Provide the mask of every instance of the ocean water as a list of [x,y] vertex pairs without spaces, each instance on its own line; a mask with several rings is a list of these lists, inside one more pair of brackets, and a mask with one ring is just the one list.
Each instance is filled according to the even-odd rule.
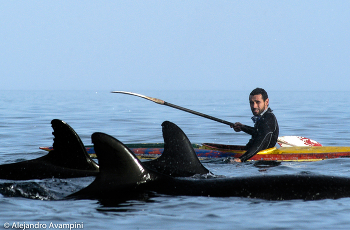
[[[38,229],[199,229],[350,229],[350,198],[332,199],[313,201],[294,200],[286,201],[269,201],[258,199],[232,197],[226,198],[175,196],[162,195],[144,200],[132,200],[122,203],[102,203],[97,200],[66,200],[64,197],[90,184],[94,178],[54,179],[20,181],[0,180],[0,228],[17,229],[33,228]],[[186,134],[193,143],[213,142],[227,144],[244,144],[249,140],[249,136],[243,133],[237,133],[225,125],[136,97],[120,94],[112,94],[107,91],[0,91],[0,164],[10,163],[46,155],[38,146],[51,146],[53,137],[50,123],[52,119],[60,119],[66,121],[79,135],[85,144],[91,144],[91,133],[96,132],[104,132],[113,136],[125,143],[163,142],[161,124],[165,119],[176,123]],[[350,146],[350,110],[347,105],[349,92],[294,92],[269,91],[270,105],[278,119],[280,127],[280,136],[287,135],[304,136],[318,141],[325,146]],[[157,98],[229,121],[252,124],[248,100],[249,92],[243,91],[139,91],[138,93]],[[341,176],[350,176],[350,159],[343,158],[314,162],[284,162],[278,166],[264,169],[256,167],[252,163],[228,164],[220,159],[203,162],[205,166],[215,174],[230,177],[257,175],[312,173]]]

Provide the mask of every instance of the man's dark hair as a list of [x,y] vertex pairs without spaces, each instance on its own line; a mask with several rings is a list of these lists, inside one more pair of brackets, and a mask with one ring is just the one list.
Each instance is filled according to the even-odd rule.
[[264,102],[265,100],[266,102],[267,97],[268,99],[268,95],[267,93],[264,89],[260,88],[255,88],[250,94],[250,96],[258,95],[261,94]]

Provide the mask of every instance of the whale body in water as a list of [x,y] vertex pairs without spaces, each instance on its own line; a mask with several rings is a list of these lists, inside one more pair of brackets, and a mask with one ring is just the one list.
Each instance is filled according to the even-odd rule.
[[[92,140],[99,161],[100,171],[95,180],[87,187],[69,196],[69,198],[126,199],[138,198],[141,194],[156,193],[172,195],[206,196],[221,197],[241,197],[258,198],[270,200],[283,200],[296,199],[313,200],[330,198],[332,199],[344,197],[350,197],[350,178],[320,175],[308,175],[304,174],[292,175],[270,175],[258,176],[236,177],[225,178],[212,176],[204,177],[175,177],[162,173],[162,170],[152,168],[148,165],[143,163],[121,142],[112,136],[102,133],[93,133]],[[164,130],[178,130],[178,126],[166,120],[162,125]],[[177,144],[181,145],[181,140],[187,141],[187,137],[178,136]],[[181,159],[178,159],[177,167],[182,167]]]

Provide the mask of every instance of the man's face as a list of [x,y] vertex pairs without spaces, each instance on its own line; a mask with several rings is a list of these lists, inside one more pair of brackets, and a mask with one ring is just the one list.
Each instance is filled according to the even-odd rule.
[[259,95],[251,95],[250,94],[249,99],[251,110],[254,116],[260,115],[260,114],[268,108],[269,100],[268,98],[264,101],[261,94],[257,94]]

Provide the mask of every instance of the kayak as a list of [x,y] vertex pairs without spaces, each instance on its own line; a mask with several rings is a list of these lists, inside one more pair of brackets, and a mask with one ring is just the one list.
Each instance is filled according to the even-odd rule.
[[[346,157],[350,157],[350,147],[332,146],[294,146],[290,147],[281,147],[279,148],[275,147],[260,151],[256,155],[249,159],[250,160],[280,161],[317,161],[321,160],[337,158]],[[225,145],[209,143],[205,143],[199,148],[214,151],[218,151],[226,153],[226,154],[231,153],[236,154],[232,157],[239,157],[245,153],[244,146],[229,145]]]
[[[259,152],[249,160],[280,161],[316,161],[335,158],[350,157],[350,147],[318,146],[293,146],[291,147],[276,147],[264,150]],[[245,153],[244,146],[234,145],[229,145],[209,143],[205,143],[201,144],[192,144],[193,147],[199,159],[201,160],[217,158],[237,158]],[[141,159],[153,159],[158,157],[164,152],[164,143],[139,143],[135,144],[125,144],[129,149],[135,153],[136,156]],[[92,157],[96,157],[93,145],[89,146],[85,146],[88,153]],[[51,151],[53,147],[40,147],[42,150]]]

